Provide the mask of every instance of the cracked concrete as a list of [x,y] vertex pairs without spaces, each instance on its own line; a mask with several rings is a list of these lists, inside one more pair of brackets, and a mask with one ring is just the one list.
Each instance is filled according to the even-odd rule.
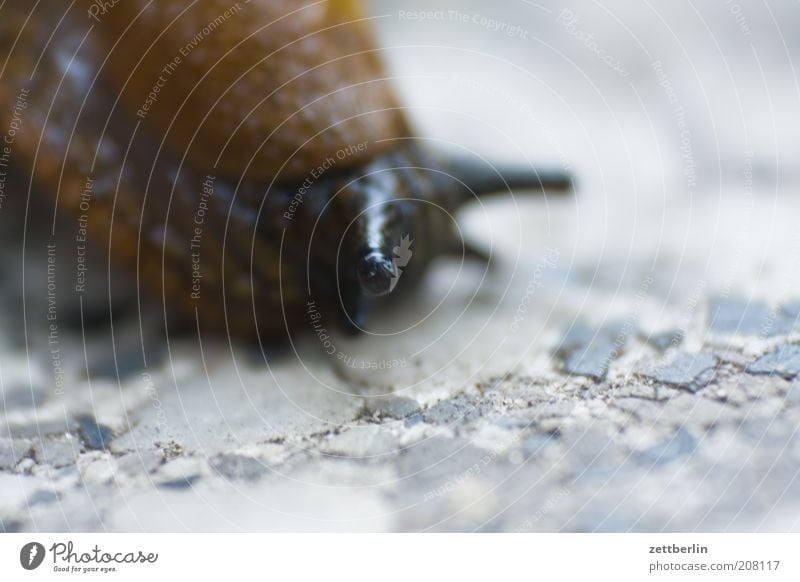
[[[159,388],[160,406],[125,393],[143,390],[138,377],[106,390],[119,400],[117,406],[72,415],[62,426],[45,422],[42,434],[4,421],[0,446],[0,473],[7,492],[1,514],[4,530],[61,529],[76,531],[110,528],[123,530],[186,529],[343,530],[586,530],[779,529],[788,527],[784,512],[798,506],[796,482],[800,465],[800,388],[790,380],[751,368],[770,354],[748,358],[751,362],[720,377],[706,374],[724,365],[705,352],[676,351],[653,368],[663,357],[632,336],[623,352],[641,352],[628,378],[599,381],[592,375],[566,375],[553,355],[552,372],[542,376],[494,375],[424,404],[409,396],[341,395],[306,399],[289,371],[291,361],[273,365],[287,375],[275,392],[294,386],[289,396],[261,395],[245,382],[262,407],[244,406],[244,395],[224,384],[213,390],[187,379],[174,396],[168,396],[169,370],[150,370],[151,379]],[[210,379],[230,378],[230,368],[223,366]],[[305,402],[297,419],[290,414],[297,402]],[[612,336],[596,334],[597,341],[614,341]],[[124,406],[130,425],[120,422]]]

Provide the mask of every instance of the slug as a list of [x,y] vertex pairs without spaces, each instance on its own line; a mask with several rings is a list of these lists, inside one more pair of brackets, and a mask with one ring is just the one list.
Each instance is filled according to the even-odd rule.
[[155,2],[149,0],[5,1],[0,9],[0,40],[3,50],[0,78],[0,107],[5,128],[16,122],[18,129],[0,161],[23,170],[49,199],[55,215],[67,215],[76,224],[76,240],[108,249],[110,263],[134,273],[139,288],[204,330],[272,341],[308,323],[308,304],[351,330],[362,329],[371,310],[383,307],[385,295],[413,291],[436,256],[470,251],[457,236],[451,215],[476,196],[517,186],[569,188],[568,175],[483,171],[427,149],[415,137],[383,65],[367,19],[354,1],[214,0]]

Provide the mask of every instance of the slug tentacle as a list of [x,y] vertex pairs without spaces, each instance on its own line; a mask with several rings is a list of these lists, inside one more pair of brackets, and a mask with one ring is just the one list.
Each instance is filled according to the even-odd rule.
[[556,194],[564,194],[570,192],[574,187],[572,177],[568,172],[560,170],[544,170],[530,167],[501,165],[496,166],[485,163],[478,164],[466,159],[447,160],[446,170],[452,174],[453,178],[463,183],[465,187],[462,191],[466,201],[473,198],[493,194],[508,194],[512,191],[518,190],[527,191],[531,190]]

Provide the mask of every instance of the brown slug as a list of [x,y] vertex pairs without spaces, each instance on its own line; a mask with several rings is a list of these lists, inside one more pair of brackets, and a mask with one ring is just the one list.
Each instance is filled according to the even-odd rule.
[[307,321],[306,305],[310,300],[351,329],[360,329],[369,310],[391,291],[413,289],[437,254],[465,252],[450,216],[477,195],[518,186],[567,188],[570,180],[562,174],[502,173],[442,159],[415,140],[370,33],[368,21],[352,0],[293,2],[286,0],[198,0],[194,1],[108,0],[49,1],[7,0],[0,8],[0,43],[3,49],[0,77],[0,107],[5,125],[20,115],[20,128],[6,157],[50,195],[55,214],[67,213],[88,242],[108,249],[110,264],[129,269],[142,289],[205,330],[276,340]]

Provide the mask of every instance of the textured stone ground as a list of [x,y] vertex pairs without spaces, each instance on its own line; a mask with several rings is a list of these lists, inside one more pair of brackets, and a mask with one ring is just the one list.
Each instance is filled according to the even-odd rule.
[[[236,365],[215,352],[207,377],[194,371],[191,351],[151,368],[152,386],[136,372],[117,381],[95,375],[90,385],[75,382],[67,397],[52,397],[30,388],[21,369],[15,382],[13,360],[25,361],[19,353],[3,358],[5,408],[0,445],[3,527],[7,530],[183,530],[228,529],[375,530],[702,530],[797,529],[800,389],[794,379],[800,370],[797,348],[786,341],[793,336],[776,335],[755,351],[705,342],[699,351],[677,342],[663,353],[636,330],[627,337],[607,373],[601,372],[612,336],[588,327],[560,347],[563,355],[540,372],[516,369],[503,374],[481,373],[457,386],[425,377],[419,386],[385,395],[346,381],[324,358],[313,364],[327,387],[307,380],[290,357],[267,368],[244,361]],[[737,304],[725,304],[717,317],[742,327],[755,325]],[[725,327],[721,330],[746,343],[763,341]],[[588,376],[568,373],[570,369],[587,371]]]
[[[279,352],[183,333],[164,341],[159,306],[146,303],[138,313],[131,289],[114,292],[115,319],[83,326],[69,315],[81,306],[70,294],[69,230],[59,246],[65,279],[59,281],[59,356],[64,363],[64,393],[56,391],[45,296],[47,225],[30,224],[23,240],[22,202],[9,199],[0,213],[3,241],[0,325],[0,530],[60,530],[197,530],[766,531],[800,530],[800,282],[795,171],[785,165],[800,144],[792,56],[800,49],[779,23],[798,16],[747,8],[747,34],[730,6],[671,5],[661,11],[611,2],[607,12],[587,1],[570,6],[580,19],[571,25],[557,21],[559,9],[522,4],[492,16],[525,24],[526,39],[451,20],[416,24],[399,18],[396,7],[380,4],[382,38],[421,126],[431,134],[502,156],[523,151],[553,167],[567,161],[579,182],[575,198],[506,197],[462,216],[466,235],[492,248],[496,265],[488,274],[478,265],[439,262],[418,296],[374,322],[373,335],[353,339],[333,335],[338,358],[326,354],[310,329]],[[599,47],[626,65],[628,77],[604,65],[576,30],[594,34]],[[108,301],[100,256],[85,315]],[[431,49],[420,61],[417,47],[435,42],[457,48]],[[469,14],[488,14],[488,7],[458,3]]]

